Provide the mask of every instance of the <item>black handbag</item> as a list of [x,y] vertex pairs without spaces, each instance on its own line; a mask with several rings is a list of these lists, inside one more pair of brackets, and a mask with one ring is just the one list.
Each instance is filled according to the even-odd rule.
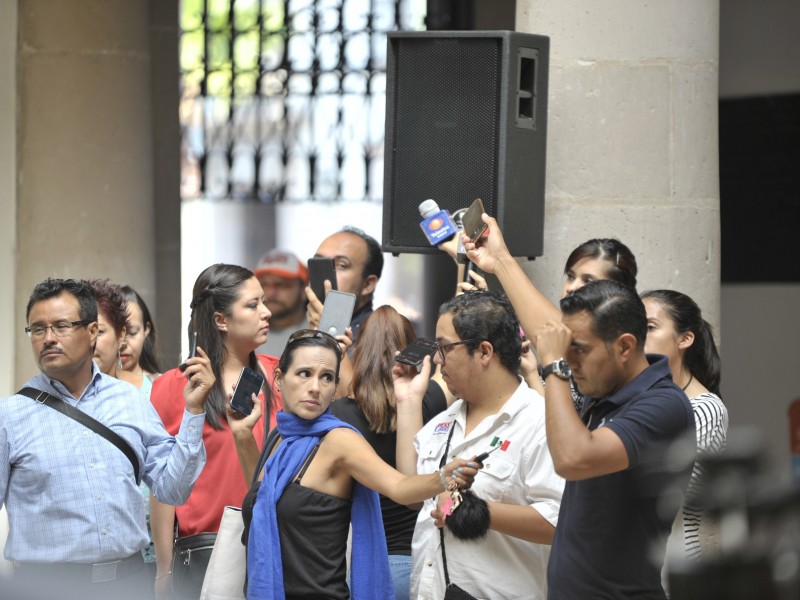
[[187,600],[197,600],[200,596],[205,575],[217,535],[217,533],[209,532],[174,539],[174,544],[172,564],[171,588],[174,597]]
[[455,584],[451,583],[446,586],[444,598],[446,600],[477,600],[476,598]]

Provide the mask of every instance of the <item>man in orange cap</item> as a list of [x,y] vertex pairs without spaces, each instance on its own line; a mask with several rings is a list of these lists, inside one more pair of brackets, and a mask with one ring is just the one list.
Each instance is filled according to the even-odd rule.
[[308,284],[308,272],[306,267],[293,252],[275,249],[263,255],[254,270],[255,274],[262,286],[265,297],[265,302],[272,314],[269,320],[269,332],[267,342],[257,349],[257,353],[280,356],[291,333],[297,330],[309,327],[306,317],[306,307],[307,301],[305,288]]

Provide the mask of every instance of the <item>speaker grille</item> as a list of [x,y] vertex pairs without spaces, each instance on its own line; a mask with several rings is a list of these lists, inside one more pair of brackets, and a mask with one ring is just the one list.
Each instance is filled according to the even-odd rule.
[[433,198],[441,207],[453,211],[467,206],[477,197],[481,197],[489,214],[497,215],[498,141],[502,69],[502,38],[473,39],[444,38],[395,40],[395,72],[391,74],[396,82],[394,102],[393,144],[387,151],[393,154],[392,178],[389,183],[391,195],[391,244],[398,246],[418,246],[427,243],[418,225],[420,219],[416,209],[424,199]]

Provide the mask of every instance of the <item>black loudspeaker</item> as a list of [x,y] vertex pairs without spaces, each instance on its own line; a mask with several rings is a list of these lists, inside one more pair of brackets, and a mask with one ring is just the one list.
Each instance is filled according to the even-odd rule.
[[545,170],[548,89],[549,37],[505,31],[426,32],[393,32],[388,34],[383,230],[382,250],[393,253],[436,253],[420,228],[419,204],[430,197],[451,213],[469,206],[476,197],[482,198],[487,213],[497,219],[512,255],[531,258],[542,255],[543,243]]

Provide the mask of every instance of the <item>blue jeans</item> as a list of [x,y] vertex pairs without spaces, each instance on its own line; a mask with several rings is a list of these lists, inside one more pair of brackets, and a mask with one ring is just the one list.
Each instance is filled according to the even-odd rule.
[[412,561],[411,556],[403,555],[389,555],[389,564],[394,586],[396,600],[409,600],[410,588],[410,578],[412,567]]

